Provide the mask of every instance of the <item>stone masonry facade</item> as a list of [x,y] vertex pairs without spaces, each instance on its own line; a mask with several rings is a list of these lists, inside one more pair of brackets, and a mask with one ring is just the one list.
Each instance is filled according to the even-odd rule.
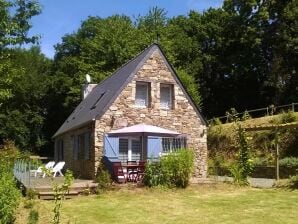
[[[103,155],[104,145],[104,136],[107,132],[127,126],[131,126],[136,124],[143,123],[149,124],[176,131],[183,134],[187,135],[187,140],[188,148],[194,150],[195,154],[195,166],[194,177],[199,178],[206,178],[207,174],[207,129],[193,107],[190,103],[180,87],[176,82],[172,74],[163,59],[158,50],[156,49],[135,75],[131,82],[127,85],[108,109],[103,116],[91,122],[87,125],[69,132],[63,134],[54,140],[62,139],[64,144],[64,159],[66,163],[66,168],[72,170],[77,177],[94,179],[100,161]],[[91,145],[90,156],[90,160],[75,160],[73,157],[73,136],[85,133],[86,131],[90,132]],[[139,108],[135,106],[136,81],[150,82],[151,89],[150,104],[149,108]],[[174,88],[174,104],[172,109],[160,109],[160,84],[172,84]]]
[[[105,133],[126,126],[130,126],[141,123],[149,124],[176,131],[187,135],[188,148],[193,149],[195,153],[195,166],[194,177],[201,178],[206,178],[207,174],[207,129],[193,107],[190,103],[180,87],[176,82],[172,74],[163,59],[158,50],[156,49],[135,75],[131,82],[127,85],[105,113],[101,118],[95,121],[94,137],[95,153],[95,167],[93,170],[97,168],[100,160],[103,156],[104,138]],[[150,106],[147,108],[139,108],[135,106],[136,81],[150,82],[151,87]],[[174,102],[173,109],[160,109],[160,84],[172,84],[174,88]]]

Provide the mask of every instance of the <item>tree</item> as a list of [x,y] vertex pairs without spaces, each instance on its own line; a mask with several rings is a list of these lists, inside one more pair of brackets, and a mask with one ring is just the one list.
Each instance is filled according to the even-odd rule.
[[148,12],[145,16],[139,16],[137,20],[137,24],[138,28],[145,31],[144,34],[146,33],[151,41],[152,42],[159,42],[159,40],[163,32],[163,31],[167,24],[167,13],[165,9],[156,7],[155,5],[155,7],[150,8]]
[[35,43],[37,40],[37,36],[28,37],[28,31],[31,27],[30,23],[30,19],[34,16],[40,14],[40,8],[38,3],[34,0],[18,0],[14,1],[4,0],[0,0],[0,62],[0,107],[2,102],[2,101],[12,97],[11,88],[14,79],[16,75],[14,68],[10,65],[10,59],[9,50],[6,50],[8,46],[20,45],[24,43]]
[[51,62],[41,53],[39,47],[33,47],[29,50],[19,49],[12,49],[9,51],[10,57],[10,63],[15,71],[14,83],[11,87],[11,93],[12,95],[9,100],[3,101],[0,111],[0,121],[1,125],[0,130],[0,144],[5,139],[12,139],[20,148],[36,152],[44,145],[46,140],[43,130],[44,121],[47,115],[47,101],[45,101],[45,96],[48,86],[50,80],[48,75]]

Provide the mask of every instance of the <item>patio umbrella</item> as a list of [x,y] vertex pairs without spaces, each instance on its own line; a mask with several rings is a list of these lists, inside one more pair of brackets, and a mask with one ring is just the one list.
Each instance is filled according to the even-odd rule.
[[108,132],[108,135],[112,137],[134,136],[151,136],[170,137],[174,137],[180,135],[180,133],[170,130],[155,126],[151,125],[147,125],[147,124],[142,123],[140,124],[131,126]]
[[142,154],[143,156],[144,144],[144,138],[150,136],[169,137],[175,137],[179,135],[180,135],[180,133],[170,130],[155,126],[142,123],[140,124],[134,125],[132,126],[119,129],[108,132],[108,136],[115,137],[135,136],[142,136]]

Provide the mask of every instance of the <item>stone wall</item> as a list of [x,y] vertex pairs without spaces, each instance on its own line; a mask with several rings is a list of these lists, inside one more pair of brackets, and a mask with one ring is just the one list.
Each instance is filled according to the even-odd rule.
[[[103,135],[111,130],[120,128],[124,126],[129,126],[141,123],[144,123],[161,127],[176,131],[188,135],[188,147],[193,149],[196,155],[194,176],[205,178],[207,174],[207,130],[191,105],[164,62],[158,50],[153,52],[153,53],[137,73],[133,79],[124,89],[114,102],[100,119],[95,121],[95,166],[96,168],[103,154]],[[151,83],[151,104],[149,108],[137,108],[134,103],[135,99],[136,81],[145,81]],[[164,109],[160,109],[160,84],[163,83],[174,84],[174,104],[173,109],[169,110]]]
[[[92,150],[94,147],[94,122],[81,128],[77,129],[73,131],[70,131],[62,135],[55,139],[55,141],[62,139],[63,141],[64,153],[65,169],[69,169],[73,171],[75,177],[81,178],[94,179],[95,171],[96,171],[94,165],[95,161],[95,157],[94,150]],[[73,144],[74,144],[72,136],[77,136],[87,132],[89,131],[91,134],[90,158],[89,160],[85,160],[77,159],[79,160],[74,160],[73,151]],[[55,149],[55,160],[57,160],[57,153]]]

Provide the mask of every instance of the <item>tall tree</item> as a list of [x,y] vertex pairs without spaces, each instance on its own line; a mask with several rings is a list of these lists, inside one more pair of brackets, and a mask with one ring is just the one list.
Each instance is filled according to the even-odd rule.
[[12,97],[8,100],[4,101],[0,109],[0,141],[7,139],[14,140],[17,145],[22,149],[38,152],[46,142],[45,135],[43,129],[44,125],[44,121],[47,115],[47,102],[45,99],[45,95],[47,91],[49,80],[50,60],[45,57],[40,51],[39,47],[33,47],[29,50],[19,49],[10,49],[10,62],[17,75],[16,76],[11,91]]
[[30,20],[33,16],[40,14],[40,8],[38,3],[34,0],[18,0],[14,1],[4,0],[0,0],[0,66],[0,107],[2,102],[12,96],[11,89],[13,81],[17,74],[14,72],[14,68],[10,65],[9,51],[7,47],[15,45],[20,45],[26,43],[35,43],[37,40],[37,36],[28,37],[28,31],[31,27]]

